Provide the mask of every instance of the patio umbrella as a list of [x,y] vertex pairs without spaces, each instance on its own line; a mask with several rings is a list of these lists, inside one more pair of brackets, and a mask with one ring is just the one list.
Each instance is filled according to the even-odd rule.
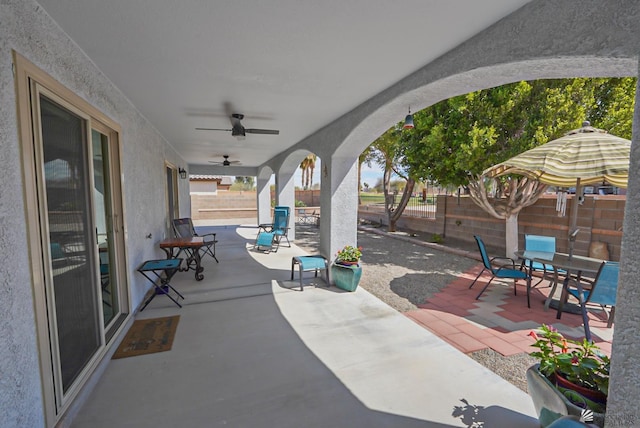
[[584,122],[583,127],[569,132],[562,137],[524,152],[506,161],[485,170],[483,174],[489,177],[495,177],[512,174],[522,175],[534,178],[545,184],[561,187],[576,187],[576,196],[573,201],[570,233],[570,254],[572,254],[575,237],[578,231],[576,227],[577,219],[578,200],[583,185],[607,182],[618,187],[627,187],[631,141],[609,134],[605,131],[590,126],[589,122]]

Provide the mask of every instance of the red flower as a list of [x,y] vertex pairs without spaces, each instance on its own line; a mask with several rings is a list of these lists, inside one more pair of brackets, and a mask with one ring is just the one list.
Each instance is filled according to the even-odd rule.
[[567,353],[568,351],[568,347],[566,339],[563,339],[562,342],[562,353]]
[[575,357],[572,357],[571,362],[573,364],[578,364],[579,362],[579,358],[577,356],[573,356]]
[[532,337],[535,339],[533,340],[538,340],[538,337],[536,333],[534,332],[536,331],[529,331],[531,332],[527,335]]

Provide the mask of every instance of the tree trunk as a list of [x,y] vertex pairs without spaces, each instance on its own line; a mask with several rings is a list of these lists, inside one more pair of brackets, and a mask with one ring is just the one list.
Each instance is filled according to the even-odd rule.
[[518,251],[518,214],[516,213],[508,216],[505,221],[506,249],[506,257],[514,258],[514,252]]
[[401,216],[409,201],[413,192],[415,184],[415,180],[411,178],[408,178],[401,199],[397,207],[393,211],[388,213],[389,223],[389,232],[396,232],[396,223]]

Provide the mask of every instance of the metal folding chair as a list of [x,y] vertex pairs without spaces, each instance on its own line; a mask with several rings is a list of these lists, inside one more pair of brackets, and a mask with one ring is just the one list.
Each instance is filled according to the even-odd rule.
[[195,229],[191,218],[173,219],[173,227],[176,237],[181,238],[187,238],[196,236],[200,236],[203,238],[205,246],[201,247],[202,255],[208,254],[217,262],[219,262],[215,254],[215,246],[217,242],[216,235],[217,234],[213,233],[198,235]]

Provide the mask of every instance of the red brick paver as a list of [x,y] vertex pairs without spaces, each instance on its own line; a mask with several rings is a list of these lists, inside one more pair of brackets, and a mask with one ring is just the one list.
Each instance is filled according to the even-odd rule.
[[[513,283],[509,281],[501,282],[493,281],[478,301],[474,299],[487,282],[488,275],[482,276],[471,289],[467,288],[481,269],[481,264],[463,274],[414,310],[404,314],[466,354],[482,349],[490,348],[506,356],[523,352],[530,353],[533,349],[530,345],[534,342],[527,334],[542,324],[551,324],[568,337],[582,338],[584,334],[581,315],[563,313],[560,320],[556,319],[557,310],[544,311],[543,303],[551,289],[545,280],[531,291],[531,308],[527,308],[526,289],[524,282],[519,283],[516,297],[513,292]],[[606,317],[602,312],[590,311],[589,316],[592,335],[594,340],[604,352],[610,355],[612,330],[606,328]]]

